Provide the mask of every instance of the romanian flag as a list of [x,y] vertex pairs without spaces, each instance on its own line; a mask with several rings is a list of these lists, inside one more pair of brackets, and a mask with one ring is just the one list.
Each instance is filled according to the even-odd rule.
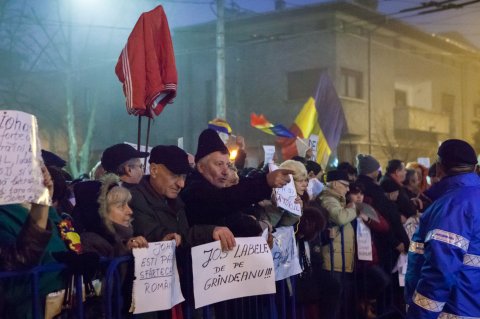
[[251,117],[251,126],[252,126],[268,134],[273,135],[280,137],[291,138],[295,138],[295,135],[289,130],[287,128],[280,124],[275,125],[269,122],[262,114],[258,115],[252,112]]
[[[316,161],[325,167],[331,154],[337,147],[341,137],[347,126],[345,117],[341,103],[332,82],[327,73],[322,73],[315,92],[306,102],[300,111],[290,129],[299,138],[308,138],[312,135],[318,135]],[[282,154],[284,159],[290,158],[296,155],[305,155],[299,154],[296,145],[296,140],[290,139],[279,139],[279,142],[282,146]]]

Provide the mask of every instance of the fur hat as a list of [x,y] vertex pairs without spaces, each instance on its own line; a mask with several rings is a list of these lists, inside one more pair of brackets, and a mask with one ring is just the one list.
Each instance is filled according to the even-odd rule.
[[372,172],[376,171],[380,168],[380,164],[379,163],[373,156],[366,154],[358,154],[356,158],[357,158],[357,170],[359,175],[363,175],[372,173]]
[[200,159],[214,152],[218,151],[224,154],[229,154],[228,149],[220,138],[216,131],[212,129],[206,129],[199,135],[198,143],[197,152],[195,156],[195,162],[198,163]]
[[451,167],[459,165],[477,165],[477,156],[474,150],[471,145],[466,142],[462,140],[456,139],[450,139],[443,142],[438,149],[437,156],[438,154],[441,163],[446,166]]

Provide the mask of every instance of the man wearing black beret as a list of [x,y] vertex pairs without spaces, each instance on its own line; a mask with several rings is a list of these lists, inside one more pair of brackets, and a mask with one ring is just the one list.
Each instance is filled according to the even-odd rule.
[[433,204],[425,211],[420,219],[419,227],[413,236],[409,251],[405,290],[406,300],[409,306],[407,315],[408,319],[437,318],[480,318],[480,292],[478,285],[480,278],[480,178],[475,172],[477,157],[473,148],[465,140],[451,139],[442,143],[437,151],[438,158],[436,164],[439,176],[444,176],[439,182],[435,184],[437,197]]

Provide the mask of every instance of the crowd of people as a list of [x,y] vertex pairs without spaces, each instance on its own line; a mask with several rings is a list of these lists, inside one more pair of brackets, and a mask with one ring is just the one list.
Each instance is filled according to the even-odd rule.
[[[126,144],[116,144],[105,150],[90,179],[71,182],[63,169],[66,163],[52,152],[42,152],[45,165],[43,169],[44,183],[52,197],[52,207],[26,203],[0,206],[0,270],[15,270],[66,260],[57,256],[70,250],[77,254],[87,253],[109,258],[130,255],[135,248],[148,247],[149,242],[175,240],[177,264],[184,296],[192,296],[190,250],[194,246],[218,240],[224,250],[234,249],[236,237],[258,236],[268,230],[268,244],[272,246],[276,227],[294,227],[302,273],[297,276],[297,303],[302,307],[305,318],[440,318],[479,318],[478,288],[471,284],[480,277],[479,207],[476,203],[480,190],[480,182],[475,170],[478,158],[470,144],[460,140],[447,140],[438,148],[438,159],[430,169],[416,162],[406,163],[400,159],[390,159],[382,176],[380,164],[372,155],[358,153],[355,164],[344,162],[324,172],[319,164],[307,158],[298,156],[283,162],[273,171],[263,164],[256,168],[245,167],[245,141],[237,138],[241,146],[236,161],[231,161],[229,151],[217,132],[209,128],[200,133],[196,155],[191,156],[177,146],[157,145],[149,152],[142,152]],[[28,279],[9,279],[1,282],[0,318],[28,318],[33,310],[27,305],[32,297]],[[272,191],[289,183],[292,177],[302,213],[300,217],[277,205]],[[44,299],[51,293],[63,289],[65,281],[61,273],[54,272],[40,276],[40,292]],[[128,315],[133,277],[132,268],[127,266],[122,275],[125,317]],[[172,311],[142,314],[138,318],[169,318]],[[145,175],[143,163],[148,156],[149,169]],[[183,307],[191,306],[194,302],[188,297]],[[175,317],[181,316],[182,306],[177,307]],[[63,222],[67,229],[57,227]]]

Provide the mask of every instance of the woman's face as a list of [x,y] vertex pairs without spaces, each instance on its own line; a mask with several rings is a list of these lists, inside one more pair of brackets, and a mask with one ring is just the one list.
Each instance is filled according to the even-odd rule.
[[308,177],[304,177],[306,178],[300,179],[298,180],[294,179],[294,182],[297,194],[301,196],[302,195],[303,195],[307,188],[308,184]]
[[113,203],[108,205],[108,215],[109,219],[113,222],[124,226],[129,227],[131,222],[133,212],[132,211],[128,204],[129,203]]
[[354,203],[362,203],[364,198],[364,197],[363,193],[359,192],[357,193],[350,193],[349,196],[350,201]]
[[419,181],[420,183],[418,172],[417,172],[411,176],[409,181],[409,185],[413,187],[418,187],[419,185]]

